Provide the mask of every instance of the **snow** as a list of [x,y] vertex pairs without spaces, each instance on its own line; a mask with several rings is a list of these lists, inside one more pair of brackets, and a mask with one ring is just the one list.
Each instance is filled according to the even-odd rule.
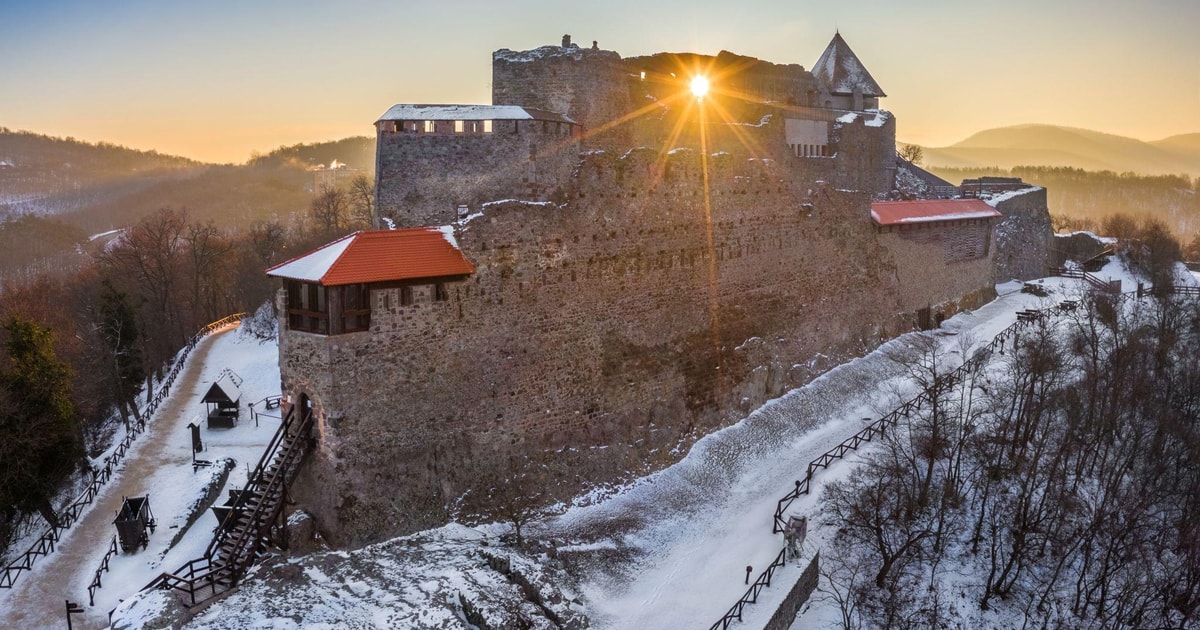
[[[520,106],[504,105],[457,104],[449,105],[432,105],[398,104],[388,109],[378,120],[383,121],[450,120],[476,121],[489,120],[532,120],[542,118],[532,114],[525,108]],[[570,121],[568,117],[555,114],[554,119],[560,118]]]
[[112,236],[119,234],[124,231],[124,228],[120,228],[98,233],[90,236],[88,239],[89,242],[93,242],[101,238]]
[[354,233],[341,238],[310,253],[281,265],[271,271],[272,275],[310,282],[319,282],[353,242],[358,233]]
[[[278,395],[280,382],[276,346],[239,333],[232,326],[205,338],[190,356],[167,401],[149,422],[147,431],[136,439],[121,466],[77,523],[64,532],[55,552],[37,561],[31,570],[22,574],[12,589],[0,589],[0,628],[60,627],[63,608],[46,604],[65,599],[82,604],[85,612],[72,618],[76,628],[104,627],[109,611],[164,571],[170,571],[203,554],[217,522],[207,510],[188,528],[188,515],[217,471],[215,466],[192,471],[189,423],[202,423],[206,408],[201,399],[226,366],[242,376],[243,403],[256,402],[269,395]],[[231,458],[237,461],[226,487],[241,487],[247,476],[247,467],[255,465],[279,424],[279,419],[260,415],[257,424],[244,408],[238,425],[231,429],[209,429],[201,424],[201,437],[206,449],[196,456],[209,461]],[[102,587],[95,594],[95,606],[90,606],[87,589],[115,533],[111,517],[120,507],[124,496],[147,496],[157,524],[146,549],[127,554],[121,550],[110,559],[109,572],[101,574]],[[149,615],[164,604],[146,601],[137,614]]]
[[849,112],[837,118],[837,122],[847,124],[855,122],[858,118],[858,114],[853,112]]
[[1068,237],[1079,235],[1085,235],[1090,237],[1099,242],[1110,244],[1114,244],[1118,242],[1118,239],[1114,237],[1099,236],[1090,231],[1084,230],[1080,230],[1065,234],[1058,234],[1055,236]]
[[[916,387],[886,355],[921,335],[930,336],[950,352],[964,344],[968,354],[1015,321],[1015,312],[1077,298],[1083,291],[1081,280],[1049,278],[1039,281],[1051,295],[1045,299],[1021,292],[1020,281],[997,285],[998,300],[949,319],[936,332],[904,334],[871,353],[833,368],[812,382],[762,406],[739,423],[701,438],[679,463],[617,489],[600,489],[568,506],[562,514],[527,527],[530,538],[565,540],[556,553],[583,569],[578,589],[593,629],[709,627],[745,592],[745,566],[753,565],[755,577],[775,557],[783,543],[770,529],[776,503],[802,475],[808,463],[916,393]],[[253,572],[238,592],[202,611],[189,627],[469,627],[460,612],[463,597],[481,605],[480,613],[496,621],[503,607],[495,598],[514,587],[480,566],[480,553],[508,554],[495,538],[509,529],[501,523],[473,529],[457,523],[350,552],[323,552],[296,559],[273,558]],[[248,377],[241,387],[250,401],[278,391],[277,349],[227,332],[203,342],[209,357],[187,368],[200,371],[194,384],[174,391],[186,413],[168,417],[166,407],[136,447],[126,467],[141,470],[162,528],[178,522],[206,476],[187,465],[186,423],[203,408],[198,399],[224,366]],[[104,549],[92,544],[74,565],[63,564],[86,530],[77,526],[65,534],[60,552],[42,560],[11,592],[0,592],[0,628],[61,624],[61,614],[42,611],[43,603],[64,596],[86,603],[86,587]],[[95,620],[157,574],[198,556],[208,541],[212,517],[205,515],[172,550],[165,549],[166,530],[151,536],[151,549],[115,559],[94,607],[87,607],[86,620]],[[245,462],[254,462],[274,428],[267,422],[256,430],[245,420],[233,431],[204,431],[208,459],[226,455],[239,459],[231,486],[245,480]],[[763,627],[809,559],[831,535],[812,518],[802,564],[790,562],[745,612],[744,628]],[[123,629],[163,620],[169,593],[145,593],[123,605],[116,618]],[[816,474],[811,492],[790,505],[789,514],[814,516],[824,484],[846,475],[862,457],[861,451]],[[157,435],[170,435],[174,460],[151,470],[140,465]],[[817,597],[796,627],[823,627],[824,620],[836,620],[837,611]],[[126,472],[105,488],[105,496],[142,493]],[[1132,275],[1115,261],[1096,275],[1135,283]],[[68,575],[62,586],[37,590],[31,586],[56,575]],[[98,534],[105,545],[112,532],[107,511]],[[552,579],[552,583],[568,589],[569,580]]]
[[455,234],[455,229],[453,225],[444,225],[434,228],[440,231],[443,237],[454,249],[458,250],[459,246]]
[[888,112],[880,110],[873,110],[872,112],[874,115],[869,119],[864,122],[865,126],[872,127],[882,127],[889,120],[890,116]]
[[1041,187],[1032,186],[1031,187],[1017,190],[1014,190],[995,195],[984,201],[995,208],[1001,203],[1010,199],[1036,191],[1043,190]]

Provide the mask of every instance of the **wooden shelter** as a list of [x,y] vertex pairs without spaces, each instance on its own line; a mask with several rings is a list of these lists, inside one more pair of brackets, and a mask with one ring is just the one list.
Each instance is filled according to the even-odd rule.
[[239,387],[242,380],[230,370],[225,370],[212,385],[202,400],[207,406],[208,428],[231,428],[236,425],[239,413],[241,393]]

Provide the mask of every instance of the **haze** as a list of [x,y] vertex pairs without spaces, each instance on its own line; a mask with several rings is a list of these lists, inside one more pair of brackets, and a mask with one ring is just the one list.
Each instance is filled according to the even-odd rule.
[[209,161],[238,162],[281,145],[373,134],[372,122],[397,102],[490,102],[490,53],[497,48],[527,49],[558,42],[565,32],[583,47],[594,41],[627,57],[663,51],[717,52],[723,49],[772,61],[811,67],[837,28],[888,94],[882,105],[898,115],[900,140],[943,147],[985,128],[1026,123],[1060,124],[1151,140],[1200,130],[1200,5],[1194,0],[967,3],[866,0],[843,5],[758,0],[670,2],[638,1],[571,3],[526,0],[438,3],[376,2],[236,2],[217,0],[203,3],[133,2],[0,3],[0,126],[92,141],[106,141]]

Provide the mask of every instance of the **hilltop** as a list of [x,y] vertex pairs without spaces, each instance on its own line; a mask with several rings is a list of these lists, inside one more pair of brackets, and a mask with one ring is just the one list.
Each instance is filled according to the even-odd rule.
[[1026,165],[1076,168],[1093,171],[1133,172],[1150,175],[1187,174],[1191,177],[1200,177],[1200,133],[1183,134],[1151,142],[1091,130],[1042,124],[1030,124],[984,130],[948,147],[924,147],[925,163],[931,167],[966,168],[997,167],[1005,169]]

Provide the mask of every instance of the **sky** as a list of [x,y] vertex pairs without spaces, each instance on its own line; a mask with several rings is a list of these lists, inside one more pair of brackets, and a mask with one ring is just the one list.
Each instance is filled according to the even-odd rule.
[[594,41],[627,57],[663,52],[734,53],[811,67],[838,30],[888,95],[881,106],[896,113],[899,141],[945,147],[986,128],[1031,123],[1067,125],[1150,140],[1200,131],[1200,3],[1195,0],[1011,0],[1007,2],[946,0],[860,0],[850,3],[766,0],[610,1],[476,0],[430,2],[347,0],[320,2],[293,0],[176,2],[172,0],[0,0],[0,126],[90,141],[104,141],[210,161],[238,163],[279,146],[373,134],[372,122],[395,103],[490,103],[491,52],[502,47],[518,50],[559,43],[564,33],[584,47]]

